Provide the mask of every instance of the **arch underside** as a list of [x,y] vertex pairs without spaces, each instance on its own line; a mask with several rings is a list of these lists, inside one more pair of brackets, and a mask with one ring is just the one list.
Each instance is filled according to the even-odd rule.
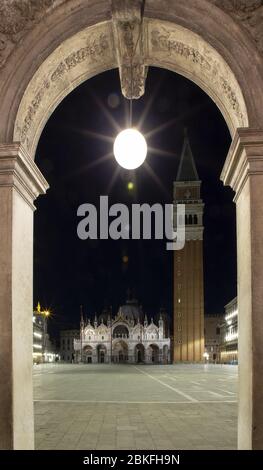
[[[38,69],[30,81],[20,103],[14,126],[13,140],[21,143],[33,158],[42,131],[47,121],[57,106],[72,90],[91,77],[103,72],[117,67],[115,52],[112,46],[113,42],[112,21],[106,21],[84,29],[65,41],[51,53]],[[222,113],[232,136],[238,127],[245,127],[249,126],[247,109],[242,91],[232,71],[221,55],[200,36],[184,27],[167,22],[148,18],[144,18],[144,52],[146,65],[165,68],[183,75],[197,84],[212,98]]]

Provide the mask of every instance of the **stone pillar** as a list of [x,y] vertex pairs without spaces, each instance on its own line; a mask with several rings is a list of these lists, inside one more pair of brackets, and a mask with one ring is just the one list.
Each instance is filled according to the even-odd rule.
[[159,364],[163,364],[163,356],[162,345],[159,349]]
[[33,277],[33,215],[34,207],[33,202],[39,194],[44,194],[48,187],[47,183],[34,162],[19,144],[0,144],[0,309],[0,431],[0,449],[34,449],[33,397],[32,380],[32,321],[33,307],[32,303]]
[[263,131],[248,129],[238,129],[231,146],[221,177],[225,185],[230,185],[236,193],[235,197],[237,216],[237,246],[238,268],[238,306],[239,338],[239,394],[238,417],[238,449],[263,449]]
[[132,342],[132,347],[131,345],[128,349],[128,363],[136,363],[135,354],[135,349],[133,344]]

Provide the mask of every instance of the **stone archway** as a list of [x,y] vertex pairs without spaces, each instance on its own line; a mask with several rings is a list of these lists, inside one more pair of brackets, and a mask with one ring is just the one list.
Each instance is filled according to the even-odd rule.
[[124,324],[117,324],[113,329],[113,335],[112,333],[113,338],[129,338],[129,331],[128,327]]
[[[114,68],[118,66],[111,44],[115,41],[110,21],[95,26],[86,28],[64,42],[41,64],[28,85],[19,106],[15,121],[13,132],[13,140],[21,142],[27,151],[33,156],[41,133],[48,119],[56,107],[70,91],[91,77],[106,70]],[[243,93],[233,73],[227,63],[212,46],[196,34],[183,27],[164,21],[149,19],[144,19],[143,35],[147,52],[144,58],[146,65],[161,67],[180,73],[196,83],[209,94],[216,103],[225,118],[232,136],[236,128],[248,126],[248,115]]]
[[154,344],[152,344],[147,348],[148,362],[154,364],[158,364],[159,362],[159,357],[160,351],[158,345]]
[[134,355],[135,363],[143,363],[145,360],[145,348],[143,344],[140,343],[136,345],[134,349]]
[[[0,393],[0,448],[31,449],[34,442],[32,383],[32,262],[34,201],[39,194],[44,194],[49,186],[34,163],[34,154],[42,129],[55,108],[68,93],[85,80],[103,71],[119,66],[122,78],[125,68],[121,27],[123,11],[113,17],[109,0],[92,1],[78,0],[34,2],[29,0],[31,15],[27,7],[17,10],[15,2],[6,2],[2,17],[5,25],[1,46],[0,129],[0,214],[1,218],[0,245],[0,290],[1,294],[0,313],[1,355],[3,359],[2,374],[4,378]],[[196,83],[212,97],[227,122],[233,141],[222,174],[223,183],[229,185],[236,191],[237,222],[239,323],[239,409],[238,444],[240,449],[263,448],[262,368],[263,358],[261,301],[263,294],[262,269],[263,261],[261,188],[263,183],[263,62],[257,30],[245,23],[241,25],[242,17],[237,10],[247,11],[242,2],[229,9],[224,1],[221,9],[218,0],[205,0],[182,2],[167,0],[146,0],[144,12],[143,32],[137,64],[140,78],[143,66],[154,65],[178,72]],[[259,4],[250,7],[250,15],[258,15]],[[13,332],[18,323],[22,334],[18,338]],[[141,0],[137,0],[132,4],[140,7]],[[119,0],[113,0],[118,12]],[[129,14],[135,10],[130,4]]]
[[97,348],[97,362],[99,363],[103,363],[107,362],[107,349],[105,345],[101,344],[98,344],[96,350]]
[[121,340],[115,340],[113,344],[113,361],[117,363],[126,363],[128,360],[128,346],[126,342],[120,339]]
[[83,362],[86,363],[92,363],[93,350],[91,346],[89,345],[85,345],[83,349]]

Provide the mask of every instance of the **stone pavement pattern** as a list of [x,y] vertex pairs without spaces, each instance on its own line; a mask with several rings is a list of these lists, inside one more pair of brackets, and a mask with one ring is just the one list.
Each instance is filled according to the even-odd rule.
[[112,365],[105,364],[78,365],[60,364],[37,366],[34,370],[35,428],[37,449],[180,449],[235,449],[237,438],[237,366],[218,366],[180,365],[154,366]]

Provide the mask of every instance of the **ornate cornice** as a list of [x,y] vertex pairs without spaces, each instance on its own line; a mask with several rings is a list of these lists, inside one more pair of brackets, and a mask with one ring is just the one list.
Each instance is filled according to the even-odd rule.
[[27,203],[34,209],[33,201],[41,194],[45,194],[49,186],[46,180],[32,159],[23,146],[19,143],[13,143],[11,144],[0,144],[0,186],[5,187],[14,188]]
[[237,130],[229,150],[220,178],[224,184],[232,187],[236,194],[234,200],[237,201],[248,178],[253,175],[263,175],[263,131],[258,129],[244,128]]

